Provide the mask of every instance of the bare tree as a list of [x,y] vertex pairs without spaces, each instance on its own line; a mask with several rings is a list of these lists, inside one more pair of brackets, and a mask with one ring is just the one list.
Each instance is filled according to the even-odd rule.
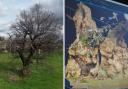
[[47,41],[50,41],[49,37],[50,35],[55,33],[58,29],[58,20],[56,16],[50,11],[44,8],[43,8],[41,4],[35,4],[33,7],[28,10],[26,10],[22,11],[18,17],[17,16],[16,22],[12,24],[11,29],[13,30],[13,34],[16,48],[17,53],[18,53],[23,65],[23,69],[22,67],[21,72],[23,76],[27,75],[31,73],[30,65],[32,62],[32,58],[36,50]]

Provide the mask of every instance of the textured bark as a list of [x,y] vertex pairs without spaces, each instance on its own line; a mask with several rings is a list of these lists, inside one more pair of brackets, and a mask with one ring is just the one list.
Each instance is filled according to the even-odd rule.
[[23,66],[20,72],[21,72],[21,76],[25,77],[26,76],[27,76],[31,74],[31,70],[30,66],[31,62],[32,64],[31,59],[27,59],[25,60],[24,58],[24,61],[22,61]]

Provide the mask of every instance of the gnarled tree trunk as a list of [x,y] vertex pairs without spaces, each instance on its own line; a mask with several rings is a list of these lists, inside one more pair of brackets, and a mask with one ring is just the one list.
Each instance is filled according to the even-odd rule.
[[25,60],[24,62],[22,61],[23,66],[21,70],[21,74],[22,76],[26,76],[31,74],[31,70],[30,65],[31,64],[30,59]]
[[23,53],[19,54],[20,56],[20,58],[22,62],[22,66],[23,66],[21,70],[20,71],[20,75],[24,77],[30,75],[31,74],[31,70],[30,65],[32,62],[32,57],[34,53],[34,50],[31,49],[30,53],[26,58],[24,53],[24,56]]

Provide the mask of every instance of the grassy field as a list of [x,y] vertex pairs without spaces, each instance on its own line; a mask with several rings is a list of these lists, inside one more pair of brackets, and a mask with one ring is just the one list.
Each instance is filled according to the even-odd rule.
[[35,61],[34,62],[31,66],[32,70],[32,74],[30,76],[23,79],[24,78],[19,77],[16,70],[20,69],[21,67],[21,62],[18,58],[14,58],[11,54],[7,53],[0,53],[0,89],[63,89],[63,56],[62,52],[54,52],[56,53],[52,53],[46,56],[43,56],[38,65],[37,65]]

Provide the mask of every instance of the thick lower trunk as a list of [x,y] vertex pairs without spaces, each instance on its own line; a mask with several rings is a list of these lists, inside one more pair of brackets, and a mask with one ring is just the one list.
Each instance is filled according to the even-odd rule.
[[31,47],[29,55],[28,54],[26,58],[25,56],[27,55],[23,54],[23,50],[22,52],[19,52],[19,55],[21,59],[23,66],[23,67],[20,72],[21,76],[26,76],[31,74],[30,63],[31,65],[32,61],[31,59],[34,53],[34,51]]
[[31,70],[28,64],[27,66],[23,66],[22,72],[23,76],[30,75],[31,74]]
[[31,62],[29,61],[25,61],[27,62],[23,62],[23,66],[21,70],[21,75],[23,76],[27,76],[31,74],[31,70],[30,65]]

